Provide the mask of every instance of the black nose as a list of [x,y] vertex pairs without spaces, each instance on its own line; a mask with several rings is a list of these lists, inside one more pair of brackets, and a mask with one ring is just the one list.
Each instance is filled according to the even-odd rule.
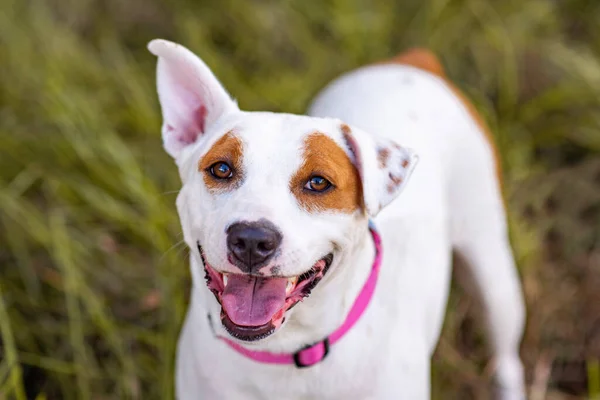
[[231,261],[239,268],[243,271],[249,273],[256,271],[267,263],[281,244],[282,236],[275,226],[271,222],[264,220],[254,222],[240,222],[233,224],[227,228],[227,245],[233,259]]

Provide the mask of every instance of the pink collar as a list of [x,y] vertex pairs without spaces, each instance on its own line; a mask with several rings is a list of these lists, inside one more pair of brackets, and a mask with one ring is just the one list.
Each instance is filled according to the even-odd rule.
[[371,222],[369,228],[375,245],[376,253],[371,272],[360,293],[356,299],[350,311],[341,327],[323,340],[307,346],[292,354],[278,353],[273,353],[265,351],[258,351],[250,350],[226,338],[218,336],[218,337],[239,353],[255,361],[270,364],[294,364],[298,367],[308,367],[316,364],[323,360],[327,355],[331,347],[340,340],[355,325],[362,315],[370,302],[373,295],[377,280],[382,258],[382,252],[381,239]]

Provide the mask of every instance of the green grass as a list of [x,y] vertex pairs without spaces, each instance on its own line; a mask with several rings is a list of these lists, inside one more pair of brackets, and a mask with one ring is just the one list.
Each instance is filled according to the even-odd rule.
[[[569,346],[580,341],[580,336],[564,333],[569,317],[559,318],[536,307],[559,302],[559,279],[546,274],[569,265],[592,244],[594,258],[600,248],[597,229],[579,225],[569,228],[567,250],[572,251],[562,264],[548,264],[543,256],[549,221],[564,221],[572,207],[565,203],[553,214],[527,220],[521,211],[543,209],[548,196],[589,171],[591,185],[573,187],[572,197],[588,199],[582,208],[599,204],[593,173],[600,148],[600,3],[593,1],[504,0],[500,1],[454,0],[403,1],[333,0],[240,1],[143,0],[0,0],[0,398],[35,398],[88,399],[111,398],[128,399],[173,398],[173,358],[179,327],[185,312],[188,286],[187,251],[182,244],[174,202],[179,183],[175,166],[162,150],[159,131],[161,121],[154,85],[155,58],[146,51],[145,44],[156,36],[178,41],[200,54],[245,109],[302,112],[310,99],[325,83],[345,70],[384,59],[412,46],[427,46],[438,52],[449,74],[474,101],[493,128],[503,158],[513,240],[530,304],[530,330],[523,348],[530,374],[541,351],[550,348],[557,357],[574,355]],[[480,397],[487,391],[486,355],[478,327],[471,333],[465,326],[475,302],[453,295],[449,305],[450,315],[435,360],[434,393],[438,399]],[[597,377],[597,354],[584,349],[584,359],[596,360],[586,371]],[[590,378],[590,396],[598,391],[598,381]],[[598,315],[592,311],[586,321],[592,326]],[[595,268],[590,277],[600,276]]]
[[587,368],[588,378],[589,396],[592,400],[596,399],[600,399],[600,363],[598,359],[588,360]]

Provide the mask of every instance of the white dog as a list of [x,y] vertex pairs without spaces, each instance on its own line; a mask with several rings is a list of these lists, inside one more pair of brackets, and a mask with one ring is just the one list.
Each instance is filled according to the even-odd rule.
[[182,46],[161,39],[150,42],[149,50],[158,57],[157,87],[164,119],[162,132],[165,149],[177,162],[183,186],[176,202],[186,242],[191,249],[193,288],[189,311],[179,340],[176,374],[178,399],[427,399],[430,395],[430,357],[438,340],[449,289],[452,250],[456,250],[467,261],[482,293],[494,355],[498,391],[502,399],[524,399],[523,373],[518,351],[524,318],[522,296],[509,242],[493,147],[486,139],[483,123],[456,89],[446,81],[436,57],[423,49],[407,53],[389,63],[365,67],[337,79],[318,95],[307,116],[241,111],[209,69],[199,58]]

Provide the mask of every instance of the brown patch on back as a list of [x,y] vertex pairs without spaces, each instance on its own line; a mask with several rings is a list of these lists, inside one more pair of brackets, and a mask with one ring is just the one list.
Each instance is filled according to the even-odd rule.
[[[318,132],[308,136],[305,140],[304,146],[303,163],[290,180],[290,189],[302,208],[310,212],[329,211],[351,213],[363,207],[362,187],[358,171],[342,148],[329,137],[324,134]],[[332,183],[333,187],[326,191],[321,193],[312,192],[304,187],[307,181],[312,177],[317,175],[324,177]]]
[[433,52],[422,48],[413,48],[402,53],[391,59],[389,62],[407,65],[415,67],[433,74],[440,77],[445,78],[445,72],[440,62]]
[[394,63],[408,65],[418,68],[442,78],[455,95],[463,104],[470,115],[483,133],[486,140],[492,151],[498,182],[502,192],[503,181],[499,153],[497,148],[491,131],[483,118],[469,99],[465,96],[463,92],[459,89],[447,78],[444,70],[440,62],[434,53],[429,50],[421,48],[416,48],[405,51],[388,61]]
[[446,81],[447,84],[457,97],[463,104],[468,112],[476,123],[479,128],[483,133],[485,139],[491,149],[498,183],[502,194],[503,190],[503,178],[499,152],[492,133],[487,124],[476,108],[464,94],[464,93],[450,82]]
[[[243,153],[243,148],[241,140],[230,131],[214,143],[210,149],[198,163],[198,169],[204,174],[203,178],[205,183],[209,190],[220,192],[236,189],[240,185],[243,179],[242,161]],[[209,170],[216,162],[225,162],[232,168],[232,177],[228,179],[218,179],[212,176]]]

